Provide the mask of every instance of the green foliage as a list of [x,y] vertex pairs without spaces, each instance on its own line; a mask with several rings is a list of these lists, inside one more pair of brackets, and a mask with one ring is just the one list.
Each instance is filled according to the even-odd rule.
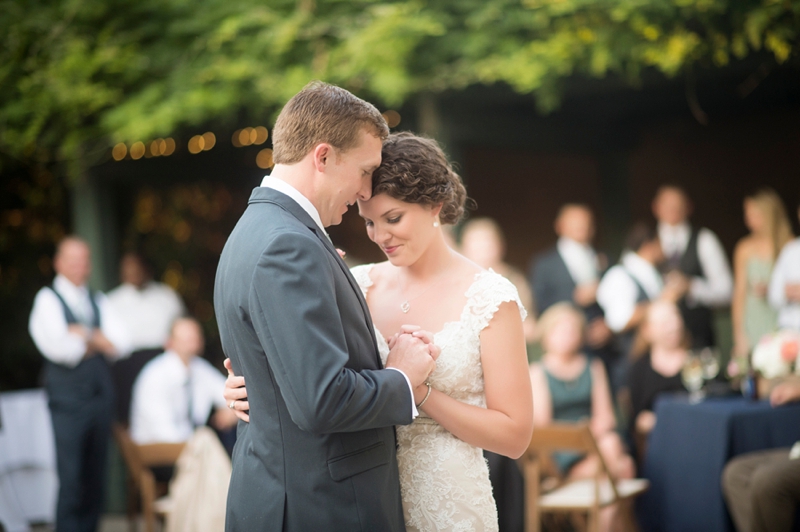
[[695,65],[721,66],[755,52],[766,51],[780,64],[797,54],[800,4],[797,0],[446,0],[429,3],[418,0],[377,1],[307,0],[210,0],[200,3],[183,0],[0,0],[0,152],[36,164],[65,164],[73,176],[107,155],[110,144],[168,136],[181,128],[214,121],[231,121],[243,110],[254,115],[268,115],[311,79],[323,79],[346,87],[374,101],[396,106],[415,94],[461,88],[474,84],[506,83],[519,92],[533,94],[541,110],[547,111],[559,106],[563,80],[575,73],[600,78],[614,73],[635,84],[644,68],[652,68],[674,77]]

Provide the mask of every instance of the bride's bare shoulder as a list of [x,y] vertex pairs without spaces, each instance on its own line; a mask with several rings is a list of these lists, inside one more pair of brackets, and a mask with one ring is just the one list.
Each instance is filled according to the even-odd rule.
[[462,276],[465,280],[474,279],[477,274],[487,271],[479,265],[461,254],[457,254],[458,261],[458,274]]

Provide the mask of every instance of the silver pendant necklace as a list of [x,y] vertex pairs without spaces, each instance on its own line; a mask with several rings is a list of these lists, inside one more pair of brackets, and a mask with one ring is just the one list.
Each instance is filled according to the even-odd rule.
[[426,293],[429,290],[438,285],[443,281],[446,276],[447,271],[445,270],[437,281],[426,288],[418,294],[410,298],[405,298],[405,292],[400,281],[399,271],[397,272],[397,276],[398,286],[404,299],[401,303],[400,306],[401,311],[405,314],[409,312],[410,308],[410,302]]

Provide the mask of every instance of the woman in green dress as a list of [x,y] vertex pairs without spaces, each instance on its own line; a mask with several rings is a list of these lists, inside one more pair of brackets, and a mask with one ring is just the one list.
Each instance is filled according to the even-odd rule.
[[782,201],[774,190],[766,188],[744,199],[744,221],[751,234],[742,238],[737,244],[734,254],[734,291],[732,305],[732,316],[734,336],[734,356],[746,357],[762,337],[775,329],[777,322],[777,313],[767,302],[767,289],[775,259],[785,244],[793,238],[791,226]]

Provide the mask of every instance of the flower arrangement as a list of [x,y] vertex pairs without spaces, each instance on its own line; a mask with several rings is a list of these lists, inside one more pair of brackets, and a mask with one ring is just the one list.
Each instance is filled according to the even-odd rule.
[[751,357],[733,357],[727,367],[729,377],[736,380],[747,375],[752,363],[753,368],[762,378],[769,379],[785,376],[795,373],[800,375],[800,337],[800,332],[789,330],[781,330],[764,336],[755,348]]
[[785,376],[794,373],[800,374],[800,365],[797,361],[800,350],[800,332],[789,330],[781,330],[764,336],[755,347],[752,356],[753,368],[760,372],[762,376],[768,379]]

